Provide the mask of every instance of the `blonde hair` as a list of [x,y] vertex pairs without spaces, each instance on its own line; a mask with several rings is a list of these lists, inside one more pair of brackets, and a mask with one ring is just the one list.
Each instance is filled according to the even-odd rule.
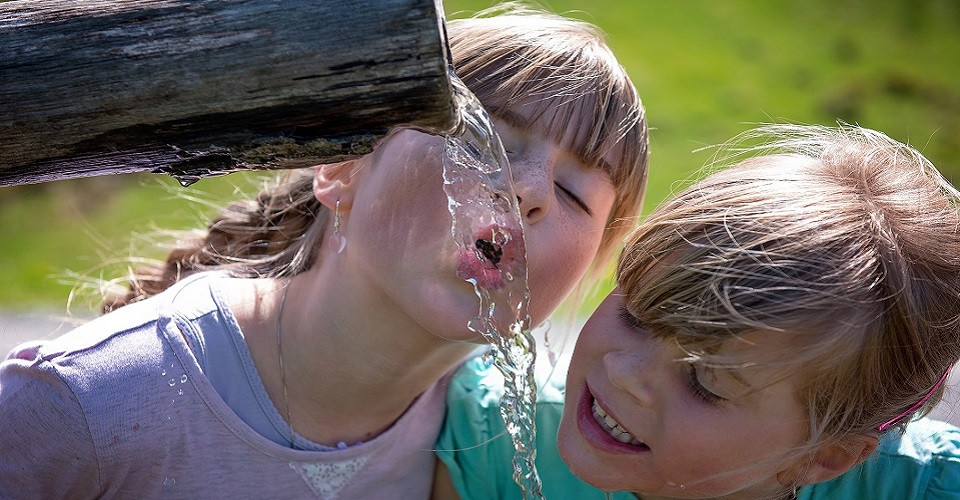
[[[590,166],[603,166],[611,176],[617,196],[594,268],[600,269],[631,225],[618,222],[639,215],[647,168],[647,129],[643,107],[634,87],[595,27],[583,22],[511,4],[483,12],[475,18],[451,21],[446,25],[456,73],[494,115],[522,99],[536,99],[538,112],[551,118],[543,131],[556,140],[561,141]],[[164,261],[130,271],[124,279],[130,290],[106,297],[101,307],[104,312],[161,292],[187,274],[208,269],[228,269],[239,276],[274,277],[293,276],[313,266],[331,213],[313,197],[311,169],[287,172],[279,181],[263,189],[255,199],[232,203],[223,209],[205,230],[190,231],[178,239]],[[566,137],[571,121],[581,124],[572,140]],[[621,161],[609,166],[602,158],[610,151]]]
[[[734,149],[734,154],[762,154],[709,176],[658,208],[630,238],[616,274],[629,311],[663,338],[674,340],[695,358],[718,367],[730,367],[718,353],[719,344],[754,330],[784,336],[791,348],[775,358],[756,361],[782,365],[785,375],[802,374],[803,387],[798,397],[810,413],[809,447],[852,433],[868,435],[924,398],[960,355],[960,195],[919,152],[876,131],[845,125],[836,128],[771,124],[740,137],[748,143],[767,138],[767,144]],[[925,413],[940,399],[941,388],[917,410]]]

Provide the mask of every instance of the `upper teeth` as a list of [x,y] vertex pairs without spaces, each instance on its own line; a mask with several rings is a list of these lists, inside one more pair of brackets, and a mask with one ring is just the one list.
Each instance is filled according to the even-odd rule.
[[594,418],[613,438],[623,443],[628,443],[637,446],[641,445],[642,443],[625,430],[612,416],[608,415],[598,403],[594,400],[592,407]]

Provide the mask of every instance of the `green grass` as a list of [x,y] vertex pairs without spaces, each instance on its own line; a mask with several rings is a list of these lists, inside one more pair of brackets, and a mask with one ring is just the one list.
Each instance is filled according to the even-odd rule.
[[[600,26],[638,88],[647,108],[651,131],[651,174],[646,207],[653,207],[709,160],[710,151],[693,152],[698,148],[719,144],[754,124],[771,120],[834,125],[840,119],[883,131],[922,150],[950,179],[960,179],[960,68],[960,5],[950,0],[920,2],[832,0],[744,0],[664,2],[648,0],[595,0],[587,2],[553,0],[543,3],[551,10],[584,19]],[[143,246],[157,258],[163,251],[142,242],[130,247],[130,232],[148,233],[154,228],[190,228],[211,211],[184,202],[177,193],[208,192],[200,197],[225,200],[233,196],[233,184],[245,182],[233,176],[201,181],[195,188],[183,189],[170,179],[154,176],[135,176],[107,181],[63,181],[43,186],[0,188],[0,227],[6,236],[0,244],[0,309],[63,306],[71,288],[60,277],[71,271],[93,276],[114,276],[121,267],[100,265],[102,261],[143,254]],[[447,18],[462,17],[494,3],[486,1],[445,0]]]
[[[65,305],[70,293],[79,283],[77,276],[109,279],[122,274],[129,257],[162,258],[165,251],[154,243],[157,230],[199,228],[215,211],[211,204],[221,204],[242,197],[236,187],[254,185],[258,175],[246,173],[215,179],[207,179],[189,188],[182,188],[171,178],[146,174],[61,181],[40,185],[0,189],[0,226],[8,237],[0,240],[0,284],[0,309],[59,308]],[[81,312],[91,309],[91,304],[80,302],[74,310]]]

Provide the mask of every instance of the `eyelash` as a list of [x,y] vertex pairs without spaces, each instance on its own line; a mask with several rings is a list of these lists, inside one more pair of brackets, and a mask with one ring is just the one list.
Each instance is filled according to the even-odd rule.
[[621,320],[631,328],[638,330],[644,330],[645,326],[631,313],[621,304],[619,307],[619,313]]
[[566,195],[588,215],[592,216],[593,215],[591,211],[587,205],[577,196],[571,191],[566,188],[560,184],[555,182],[556,187],[562,191]]
[[[556,187],[562,191],[567,196],[581,209],[588,215],[592,217],[593,213],[584,201],[574,193],[562,185],[555,182]],[[504,150],[508,157],[516,155],[516,148],[512,147],[507,147],[505,144]]]
[[718,406],[726,400],[720,396],[706,389],[700,382],[697,376],[695,364],[689,364],[688,377],[688,385],[694,394],[703,401],[714,406]]
[[[697,376],[695,364],[690,363],[686,379],[687,385],[696,396],[703,401],[711,405],[718,406],[727,400],[705,388],[700,382]],[[622,321],[631,328],[637,330],[646,330],[646,328],[640,320],[626,309],[622,304],[619,308],[619,314]]]

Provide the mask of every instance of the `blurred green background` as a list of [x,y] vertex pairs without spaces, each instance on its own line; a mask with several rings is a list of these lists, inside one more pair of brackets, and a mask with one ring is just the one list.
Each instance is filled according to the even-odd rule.
[[[756,123],[778,121],[832,125],[839,119],[883,131],[922,150],[952,181],[960,180],[960,4],[957,0],[905,1],[875,0],[743,0],[666,2],[649,0],[594,0],[589,2],[552,0],[540,3],[550,10],[590,21],[600,27],[637,86],[647,108],[651,132],[651,177],[646,206],[648,211],[710,159],[710,151],[694,152],[698,148],[718,144]],[[166,177],[146,175],[115,176],[0,188],[0,311],[38,309],[62,311],[79,276],[110,278],[122,273],[130,255],[160,258],[164,252],[148,235],[159,229],[179,229],[200,226],[218,205],[252,190],[258,177],[251,174],[236,174],[222,178],[204,180],[187,189]],[[447,18],[465,17],[494,3],[489,1],[445,0]],[[91,302],[77,301],[71,309],[74,314],[89,314]]]

